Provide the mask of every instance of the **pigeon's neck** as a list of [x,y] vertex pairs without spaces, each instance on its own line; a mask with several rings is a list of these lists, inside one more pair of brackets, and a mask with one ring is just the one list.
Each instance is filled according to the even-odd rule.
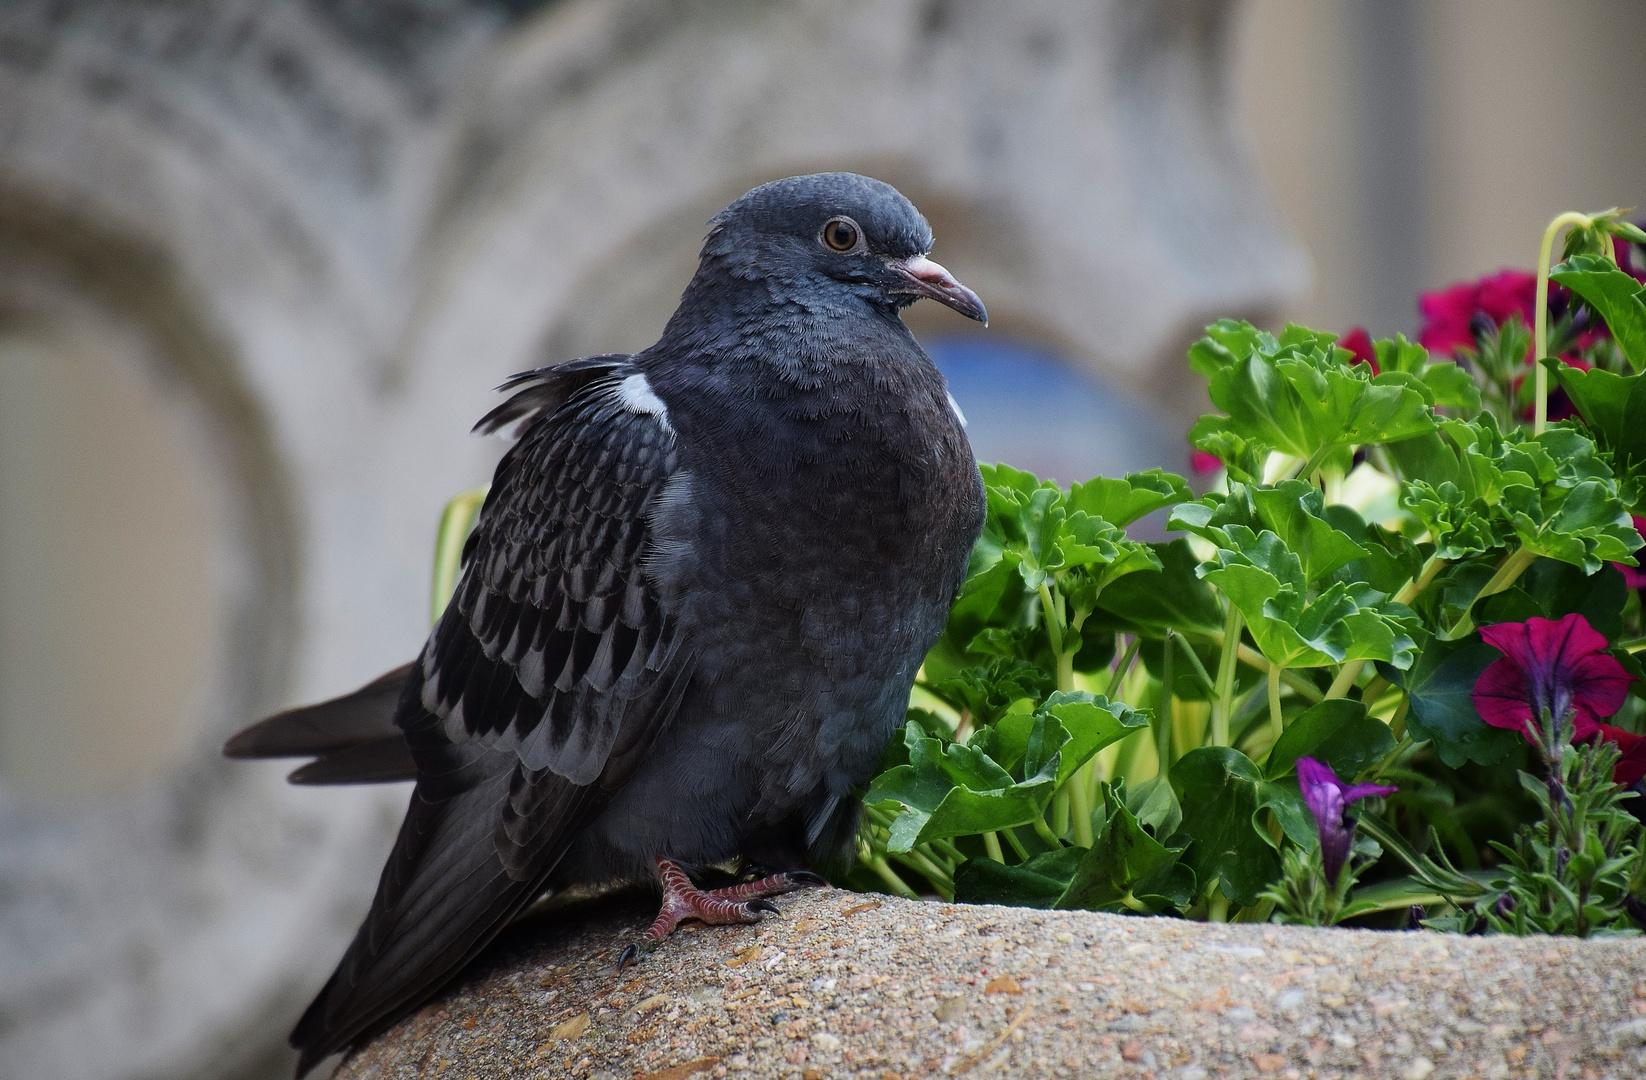
[[754,279],[728,275],[708,284],[694,279],[656,346],[647,351],[656,367],[732,375],[750,385],[808,388],[852,382],[872,375],[871,369],[889,365],[929,363],[894,308],[874,304],[843,290],[825,296],[777,278]]

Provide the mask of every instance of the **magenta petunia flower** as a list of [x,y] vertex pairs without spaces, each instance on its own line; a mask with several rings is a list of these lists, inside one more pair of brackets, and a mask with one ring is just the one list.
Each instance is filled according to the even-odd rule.
[[1609,725],[1599,724],[1598,735],[1602,740],[1614,743],[1622,755],[1614,768],[1613,779],[1619,786],[1628,787],[1646,778],[1646,737]]
[[[1619,563],[1612,564],[1623,573],[1627,589],[1635,589],[1646,588],[1646,549],[1642,549],[1636,556],[1637,562],[1644,564],[1640,566],[1630,566]],[[1635,529],[1646,539],[1646,518],[1635,514],[1632,518]]]
[[1544,709],[1556,723],[1570,711],[1575,712],[1573,738],[1580,741],[1597,733],[1600,718],[1613,715],[1625,700],[1631,679],[1620,663],[1604,651],[1609,643],[1582,615],[1574,612],[1557,621],[1533,617],[1522,623],[1501,623],[1481,628],[1482,640],[1505,655],[1482,671],[1473,688],[1473,702],[1481,718],[1492,726],[1520,732],[1535,745],[1543,745],[1537,735]]
[[1357,326],[1344,333],[1337,341],[1337,346],[1351,352],[1355,358],[1354,363],[1368,365],[1374,376],[1380,374],[1374,344],[1368,332],[1362,327]]
[[1454,356],[1459,346],[1475,347],[1476,342],[1472,323],[1477,313],[1483,313],[1497,326],[1503,325],[1511,315],[1518,314],[1527,327],[1532,327],[1536,280],[1534,275],[1520,270],[1506,269],[1475,281],[1458,283],[1445,289],[1422,293],[1419,304],[1423,322],[1419,340],[1432,354]]
[[1646,285],[1646,259],[1642,258],[1643,253],[1641,247],[1624,240],[1620,237],[1612,236],[1614,259],[1621,269]]
[[1370,796],[1385,796],[1398,791],[1396,787],[1373,784],[1345,785],[1328,765],[1310,757],[1301,757],[1295,762],[1304,802],[1316,821],[1326,879],[1329,886],[1335,886],[1351,849],[1353,837],[1353,823],[1344,821],[1348,804]]
[[1206,451],[1196,449],[1190,453],[1190,468],[1196,475],[1208,475],[1220,471],[1224,466],[1222,461],[1217,456]]

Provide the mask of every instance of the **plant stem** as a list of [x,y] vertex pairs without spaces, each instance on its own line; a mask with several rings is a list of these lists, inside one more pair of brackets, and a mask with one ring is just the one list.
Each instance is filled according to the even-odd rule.
[[947,901],[953,901],[953,882],[932,863],[915,852],[908,853],[888,853],[888,859],[904,866],[925,877],[942,898]]
[[1228,921],[1228,914],[1230,903],[1229,899],[1224,896],[1214,880],[1212,889],[1208,896],[1208,907],[1207,914],[1209,922],[1223,923]]
[[1235,662],[1243,626],[1243,618],[1239,608],[1231,601],[1227,612],[1218,677],[1218,696],[1213,709],[1211,744],[1217,746],[1229,746],[1229,725],[1235,676]]
[[1004,865],[1005,861],[998,833],[992,830],[982,834],[985,849],[987,856],[995,861]]
[[1047,583],[1043,581],[1037,590],[1045,616],[1048,638],[1057,663],[1056,677],[1058,690],[1066,692],[1074,690],[1073,667],[1073,651],[1064,652],[1064,631],[1066,626],[1059,596],[1055,596]]
[[863,860],[891,889],[894,894],[910,900],[919,900],[918,895],[913,890],[890,866],[885,857],[877,855]]
[[1088,762],[1071,777],[1069,782],[1071,823],[1073,844],[1080,847],[1089,848],[1093,846],[1094,840],[1091,818],[1093,804],[1092,793],[1087,781],[1086,775],[1092,762]]
[[1576,212],[1565,212],[1555,217],[1547,227],[1541,241],[1538,259],[1534,308],[1534,334],[1532,363],[1535,373],[1534,436],[1542,434],[1547,424],[1548,371],[1540,362],[1546,352],[1548,341],[1548,321],[1547,306],[1550,258],[1555,237],[1564,226],[1573,225],[1587,228],[1593,225],[1591,216]]
[[453,593],[460,567],[463,547],[489,491],[487,486],[466,491],[452,498],[445,506],[438,525],[431,591],[431,622],[438,622]]
[[1392,733],[1397,738],[1405,738],[1406,720],[1410,705],[1410,695],[1402,697],[1389,724]]
[[[1164,644],[1159,698],[1154,720],[1158,768],[1160,777],[1167,775],[1171,760],[1170,756],[1172,745],[1172,710],[1174,679],[1173,670],[1177,643],[1184,640],[1174,632],[1170,632]],[[1188,643],[1182,642],[1186,650]]]
[[1314,452],[1297,475],[1306,480],[1310,480],[1332,451],[1336,449],[1336,444],[1329,444],[1318,449]]
[[1048,636],[1054,653],[1061,656],[1062,652],[1062,618],[1048,584],[1042,580],[1037,590],[1046,622]]
[[1494,575],[1481,589],[1469,604],[1465,612],[1445,635],[1445,640],[1455,640],[1474,631],[1473,608],[1482,599],[1501,592],[1512,586],[1517,579],[1536,559],[1537,555],[1523,546],[1505,558]]
[[1105,687],[1105,696],[1112,701],[1116,700],[1116,695],[1121,683],[1132,667],[1139,650],[1141,642],[1141,635],[1133,635],[1128,647]]
[[1056,834],[1048,826],[1043,815],[1036,815],[1029,823],[1039,838],[1047,845],[1049,849],[1055,851],[1065,846]]
[[1432,555],[1425,561],[1417,577],[1405,585],[1393,598],[1396,603],[1408,605],[1426,590],[1443,567],[1447,564],[1447,560],[1441,558],[1437,555]]
[[1327,700],[1344,697],[1354,684],[1364,666],[1364,660],[1353,660],[1343,664],[1327,691],[1325,696]]
[[[1322,692],[1304,676],[1292,669],[1285,669],[1281,679],[1295,692],[1313,704],[1318,704],[1323,698]],[[1237,647],[1237,657],[1239,661],[1265,674],[1272,665],[1268,659],[1252,647],[1242,644]],[[1220,648],[1224,647],[1226,637],[1222,631],[1195,631],[1202,635],[1214,645]]]
[[1026,848],[1016,835],[1014,829],[1007,829],[1002,831],[1008,842],[1018,857],[1020,862],[1027,862],[1030,856]]
[[1070,814],[1070,786],[1066,783],[1054,793],[1051,808],[1052,819],[1050,825],[1051,832],[1055,835],[1061,837],[1068,831]]
[[1280,694],[1281,674],[1283,670],[1279,665],[1271,666],[1267,680],[1271,730],[1277,743],[1284,731]]

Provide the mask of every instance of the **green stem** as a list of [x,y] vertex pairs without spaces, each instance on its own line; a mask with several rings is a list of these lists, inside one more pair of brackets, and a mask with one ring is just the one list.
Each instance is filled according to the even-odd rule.
[[1280,692],[1282,668],[1277,665],[1270,668],[1267,681],[1271,731],[1277,743],[1284,732]]
[[953,900],[953,881],[935,865],[916,852],[906,853],[888,853],[888,859],[898,863],[925,877],[944,900]]
[[1067,833],[1069,826],[1071,794],[1067,783],[1054,793],[1051,807],[1052,819],[1050,825],[1050,829],[1053,834],[1060,837]]
[[445,506],[438,525],[431,588],[431,622],[438,622],[453,593],[460,568],[464,545],[490,488],[482,487],[463,492],[452,498]]
[[1389,724],[1391,732],[1397,738],[1406,738],[1406,720],[1410,705],[1410,695],[1402,697]]
[[957,867],[969,857],[948,840],[939,839],[927,842],[934,851],[941,853]]
[[989,858],[1004,865],[1005,861],[998,833],[992,830],[982,834],[986,853]]
[[[1168,640],[1164,643],[1160,689],[1154,724],[1159,775],[1165,777],[1169,770],[1172,745],[1172,709],[1174,680],[1173,669],[1177,642],[1182,642],[1184,648],[1193,657],[1193,652],[1182,638],[1174,632],[1169,632]],[[1198,657],[1195,662],[1198,666]]]
[[1014,829],[1001,830],[1009,844],[1017,855],[1020,862],[1026,862],[1030,857],[1026,847],[1016,835]]
[[1364,665],[1364,660],[1353,660],[1343,664],[1326,693],[1325,698],[1329,700],[1346,696],[1347,692],[1353,687]]
[[1414,741],[1410,736],[1400,733],[1398,744],[1365,774],[1372,778],[1379,777],[1415,745]]
[[892,868],[883,856],[876,856],[872,858],[863,860],[891,889],[894,894],[910,900],[919,900],[918,895],[913,890]]
[[1074,844],[1080,847],[1089,848],[1093,846],[1094,840],[1091,819],[1093,802],[1091,790],[1087,782],[1085,774],[1091,763],[1087,763],[1071,777],[1069,784],[1072,837]]
[[1129,672],[1138,654],[1141,642],[1141,635],[1133,635],[1129,646],[1111,676],[1105,688],[1105,696],[1114,702],[1122,681]]
[[1318,449],[1314,452],[1297,475],[1306,480],[1311,479],[1330,453],[1337,448],[1335,444],[1329,444]]
[[1228,746],[1230,741],[1229,726],[1235,676],[1235,664],[1243,623],[1243,618],[1239,608],[1231,601],[1227,612],[1223,644],[1218,676],[1218,695],[1212,714],[1212,746]]
[[1208,896],[1208,907],[1207,914],[1209,922],[1224,923],[1228,921],[1228,914],[1230,903],[1229,899],[1222,894],[1221,890],[1217,887],[1218,883],[1214,880],[1211,891]]
[[938,852],[929,841],[916,846],[913,851],[925,861],[930,863],[951,880],[957,865],[944,855]]
[[1039,838],[1047,845],[1050,850],[1057,850],[1065,846],[1063,843],[1047,824],[1043,815],[1036,815],[1029,823]]
[[1542,435],[1547,423],[1548,373],[1541,361],[1547,351],[1548,337],[1548,320],[1547,307],[1550,261],[1554,239],[1564,226],[1574,225],[1586,228],[1593,226],[1593,220],[1590,216],[1576,212],[1566,212],[1555,217],[1547,227],[1541,241],[1538,259],[1534,306],[1534,335],[1532,363],[1535,371],[1535,401],[1533,435]]
[[1135,897],[1129,888],[1120,899],[1128,909],[1139,914],[1151,915],[1155,912]]
[[1045,618],[1048,636],[1053,653],[1061,659],[1063,651],[1062,640],[1063,624],[1061,614],[1048,585],[1043,580],[1037,590]]
[[936,875],[938,880],[952,886],[952,872],[944,867],[938,860],[932,857],[933,853],[928,850],[921,850],[927,846],[923,844],[911,850],[906,856],[912,860],[929,876]]
[[1523,546],[1505,558],[1492,578],[1487,582],[1470,602],[1465,612],[1445,635],[1445,640],[1455,640],[1474,632],[1473,609],[1480,600],[1508,589],[1535,560],[1537,555]]
[[1438,574],[1447,564],[1447,560],[1441,558],[1437,555],[1432,555],[1424,563],[1417,577],[1405,585],[1394,597],[1395,602],[1408,605],[1424,592]]
[[[1313,704],[1317,704],[1324,699],[1319,688],[1296,670],[1285,669],[1281,679],[1295,692]],[[1259,652],[1249,646],[1242,644],[1237,647],[1237,657],[1240,662],[1266,674],[1273,664]],[[1197,634],[1202,635],[1215,646],[1222,649],[1227,639],[1222,631],[1207,631],[1195,630]]]

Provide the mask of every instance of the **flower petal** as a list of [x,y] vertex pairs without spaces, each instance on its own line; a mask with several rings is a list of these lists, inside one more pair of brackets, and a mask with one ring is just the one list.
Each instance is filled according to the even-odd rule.
[[1618,746],[1622,755],[1614,768],[1613,778],[1615,783],[1625,787],[1632,785],[1646,777],[1646,737],[1613,726],[1601,724],[1596,729],[1601,738]]
[[1473,704],[1483,720],[1492,726],[1521,733],[1530,741],[1534,741],[1527,726],[1533,719],[1525,677],[1520,666],[1511,659],[1505,658],[1492,662],[1479,676],[1473,690]]
[[1367,797],[1384,797],[1398,792],[1398,787],[1371,783],[1362,783],[1346,787],[1342,791],[1342,797],[1346,805]]

